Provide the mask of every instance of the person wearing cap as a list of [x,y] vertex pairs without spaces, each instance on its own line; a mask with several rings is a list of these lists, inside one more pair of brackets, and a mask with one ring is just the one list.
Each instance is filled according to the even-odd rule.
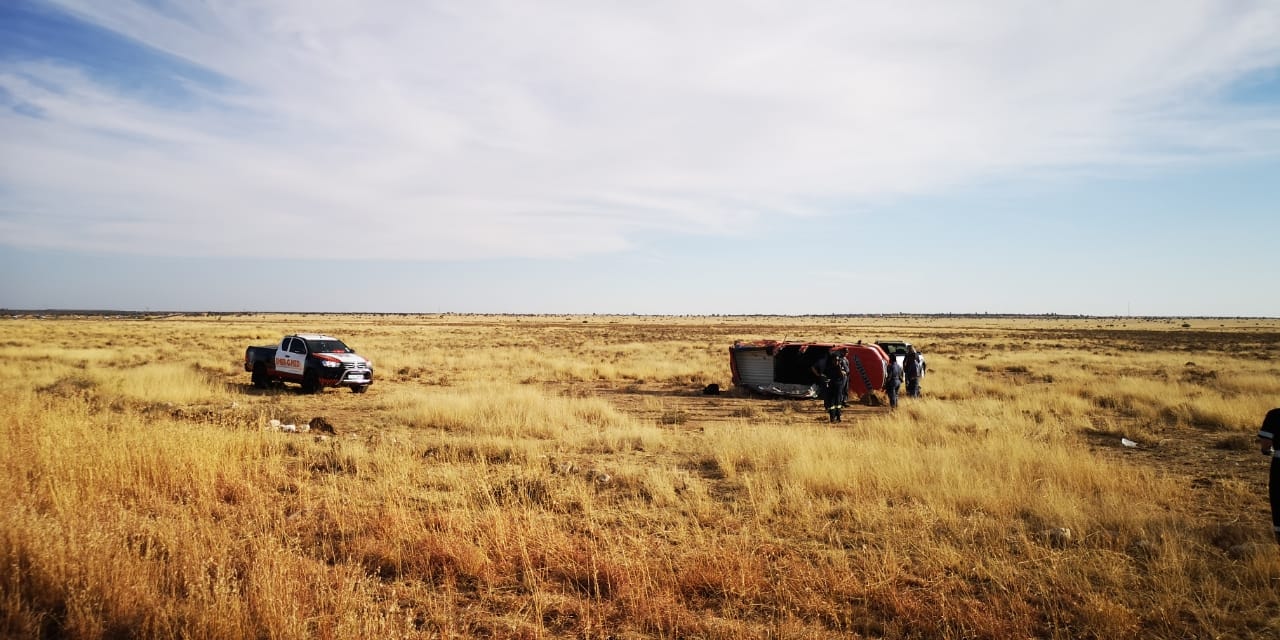
[[1280,433],[1280,408],[1276,408],[1269,411],[1265,417],[1258,433],[1259,442],[1262,453],[1271,457],[1268,486],[1273,528],[1273,534],[1277,542],[1280,543],[1280,450],[1276,450],[1275,443],[1276,435]]

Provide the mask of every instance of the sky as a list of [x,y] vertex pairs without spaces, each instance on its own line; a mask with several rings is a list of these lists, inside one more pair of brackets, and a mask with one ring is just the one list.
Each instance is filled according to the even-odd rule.
[[1280,4],[1271,0],[929,1],[611,0],[364,0],[5,0],[0,3],[0,309],[438,313],[802,314],[961,313],[1280,317]]

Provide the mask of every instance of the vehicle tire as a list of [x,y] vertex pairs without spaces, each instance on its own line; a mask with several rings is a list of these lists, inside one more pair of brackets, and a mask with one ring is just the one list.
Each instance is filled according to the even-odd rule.
[[254,387],[261,389],[265,389],[269,387],[271,382],[266,371],[266,366],[264,362],[256,362],[254,366],[251,379]]
[[311,394],[320,392],[321,390],[318,373],[315,369],[309,369],[304,372],[302,386],[302,390],[304,393]]
[[368,389],[369,385],[356,385],[351,387],[352,392],[360,394],[365,393]]

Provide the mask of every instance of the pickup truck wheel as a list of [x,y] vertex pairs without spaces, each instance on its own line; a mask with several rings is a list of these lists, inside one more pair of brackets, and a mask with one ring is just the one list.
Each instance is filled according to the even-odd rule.
[[270,384],[270,380],[267,375],[265,362],[257,362],[254,366],[251,378],[253,386],[260,389],[264,389],[268,388]]
[[302,391],[309,394],[319,392],[321,388],[317,371],[313,369],[309,369],[304,372],[302,387]]
[[351,389],[353,393],[362,393],[367,392],[369,385],[360,385],[352,386]]

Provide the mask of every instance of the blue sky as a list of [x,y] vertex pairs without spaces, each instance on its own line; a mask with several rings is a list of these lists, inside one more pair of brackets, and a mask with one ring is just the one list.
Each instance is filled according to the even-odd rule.
[[713,314],[946,313],[1280,316],[1280,178],[1280,2],[1253,1],[1090,2],[682,2],[610,3],[579,0],[435,2],[422,0],[219,2],[8,0],[0,12],[0,307],[144,310]]

